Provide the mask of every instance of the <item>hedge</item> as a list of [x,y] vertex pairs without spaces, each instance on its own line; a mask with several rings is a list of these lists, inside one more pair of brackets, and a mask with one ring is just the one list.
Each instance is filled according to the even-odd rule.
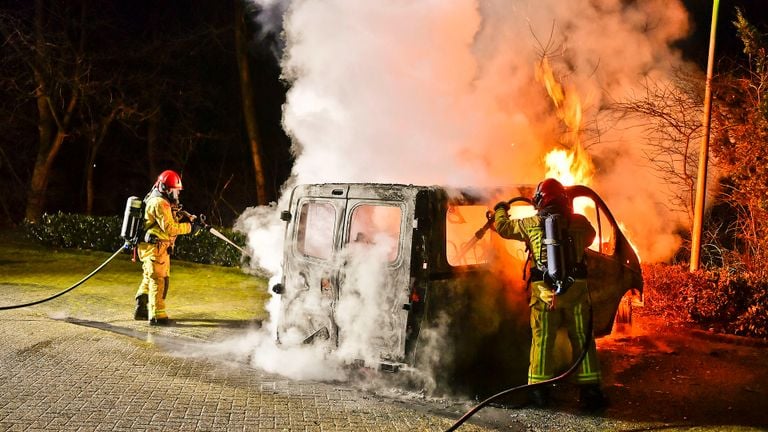
[[702,270],[691,273],[685,267],[678,265],[651,264],[642,266],[645,286],[645,306],[650,312],[672,320],[692,323],[704,329],[711,329],[718,332],[764,338],[768,338],[768,283],[761,275],[745,272],[734,272],[727,269],[713,270]]
[[[21,226],[26,237],[49,247],[84,249],[114,252],[125,243],[120,237],[122,219],[116,216],[91,216],[58,212],[54,214],[44,214],[38,222],[24,222]],[[176,259],[199,263],[233,267],[240,266],[242,260],[240,251],[209,233],[201,232],[194,236],[188,235],[178,236],[172,256]],[[244,235],[227,228],[216,228],[216,230],[243,248],[246,240]]]

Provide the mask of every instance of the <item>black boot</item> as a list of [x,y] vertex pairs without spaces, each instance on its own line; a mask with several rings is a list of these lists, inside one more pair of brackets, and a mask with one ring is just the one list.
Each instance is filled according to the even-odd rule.
[[590,412],[599,411],[607,407],[608,401],[601,389],[599,384],[588,384],[580,386],[580,390],[579,403],[582,409]]
[[153,318],[149,320],[149,325],[152,326],[168,326],[172,325],[172,321],[168,318],[166,317],[164,318]]
[[136,297],[136,305],[134,315],[134,320],[148,320],[148,311],[147,307],[148,301],[148,294],[142,294]]

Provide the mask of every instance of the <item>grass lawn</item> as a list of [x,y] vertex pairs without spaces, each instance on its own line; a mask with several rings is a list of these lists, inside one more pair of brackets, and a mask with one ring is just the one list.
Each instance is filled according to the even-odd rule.
[[[241,269],[191,263],[172,259],[170,285],[167,303],[170,316],[175,319],[246,320],[261,320],[267,318],[264,306],[269,297],[265,279],[244,273]],[[72,286],[110,257],[112,253],[69,249],[51,249],[25,239],[20,233],[13,231],[0,231],[0,290],[6,291],[0,300],[0,306],[31,302],[53,295]],[[135,293],[141,278],[141,266],[139,262],[131,262],[131,254],[121,253],[97,274],[76,289],[47,303],[57,302],[65,305],[70,312],[87,314],[90,309],[113,310],[117,318],[124,319],[132,315]]]

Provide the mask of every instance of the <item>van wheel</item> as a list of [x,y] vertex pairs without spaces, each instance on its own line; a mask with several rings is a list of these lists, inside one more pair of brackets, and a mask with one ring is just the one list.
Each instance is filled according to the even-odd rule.
[[617,324],[630,325],[632,322],[632,292],[626,292],[620,301],[616,315],[615,321]]

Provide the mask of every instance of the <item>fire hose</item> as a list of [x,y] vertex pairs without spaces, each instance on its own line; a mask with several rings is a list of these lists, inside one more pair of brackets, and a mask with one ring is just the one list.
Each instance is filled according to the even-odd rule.
[[[588,285],[587,292],[589,300],[589,312],[590,319],[588,324],[587,335],[580,354],[571,366],[564,372],[557,376],[547,380],[535,383],[526,384],[506,389],[487,398],[469,410],[450,427],[445,432],[454,431],[475,414],[490,403],[500,398],[521,390],[530,390],[559,382],[565,379],[574,373],[581,364],[587,354],[589,347],[593,340],[593,333],[592,304]],[[476,232],[474,236],[462,249],[459,256],[460,258],[478,242],[493,225],[494,221],[492,212],[489,211],[486,215],[488,220],[483,227]],[[518,201],[526,202],[529,204],[533,204],[528,198],[522,197],[517,197],[508,201],[509,206]]]
[[[43,303],[59,297],[73,290],[88,280],[100,271],[120,253],[130,247],[130,243],[126,243],[118,249],[107,259],[86,276],[76,283],[68,288],[58,293],[46,298],[31,302],[22,304],[6,306],[0,306],[0,311],[28,307]],[[212,227],[208,226],[206,230],[215,236],[225,241],[240,251],[245,255],[250,255],[243,249]]]
[[122,245],[117,251],[89,274],[79,281],[70,287],[56,294],[46,298],[29,303],[0,307],[0,310],[7,310],[28,307],[49,301],[69,292],[81,285],[101,270],[121,252],[125,249]]
[[522,385],[507,389],[491,396],[481,402],[468,411],[451,426],[446,432],[454,431],[475,414],[493,401],[505,396],[521,390],[530,390],[536,388],[542,387],[562,381],[574,373],[581,364],[587,354],[589,347],[593,340],[593,326],[591,300],[590,301],[590,318],[588,326],[587,336],[580,355],[568,369],[560,375],[544,381]]

